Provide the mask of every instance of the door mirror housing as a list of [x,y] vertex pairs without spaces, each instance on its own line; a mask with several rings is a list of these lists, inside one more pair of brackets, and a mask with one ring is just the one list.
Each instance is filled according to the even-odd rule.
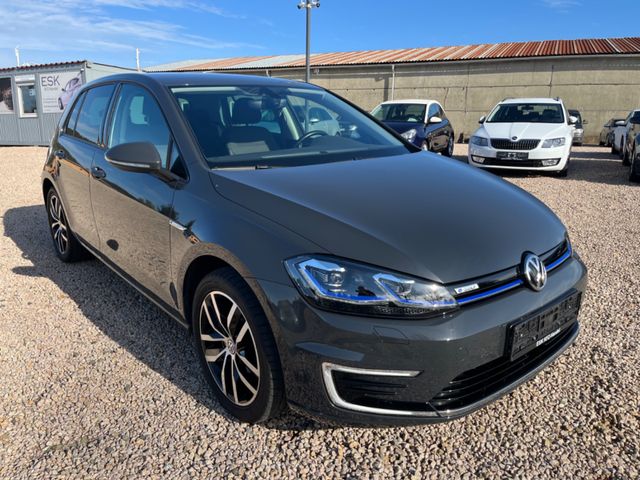
[[437,116],[433,116],[429,119],[428,124],[435,124],[442,123],[443,119]]
[[625,126],[626,124],[627,123],[623,120],[620,120],[616,121],[614,125],[617,127]]
[[117,145],[108,150],[105,154],[105,158],[107,162],[120,169],[133,172],[153,172],[161,170],[162,166],[162,161],[158,152],[155,146],[148,142],[135,142]]
[[570,116],[569,119],[569,123],[570,125],[574,125],[578,122],[578,118],[574,116]]
[[482,115],[484,116],[481,116],[478,122],[479,124],[483,124],[485,122],[486,118],[486,116]]

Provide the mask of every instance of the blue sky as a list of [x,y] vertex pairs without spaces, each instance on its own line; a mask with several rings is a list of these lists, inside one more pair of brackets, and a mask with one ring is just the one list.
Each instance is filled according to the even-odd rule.
[[[141,48],[142,67],[186,59],[300,53],[304,53],[304,13],[296,8],[297,0],[15,0],[0,0],[0,18],[4,19],[0,33],[0,66],[15,66],[14,47],[20,46],[22,62],[37,63],[83,59],[125,66],[135,66],[135,47]],[[532,40],[640,36],[640,0],[618,0],[610,3],[603,0],[463,0],[443,2],[396,0],[321,0],[321,8],[313,10],[312,52],[419,47]]]

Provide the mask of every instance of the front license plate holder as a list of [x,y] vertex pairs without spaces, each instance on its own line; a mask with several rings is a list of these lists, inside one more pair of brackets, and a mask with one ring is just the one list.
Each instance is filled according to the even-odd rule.
[[581,292],[574,292],[555,303],[510,325],[507,338],[507,353],[512,361],[517,359],[549,341],[577,321],[578,314],[581,303]]
[[508,152],[501,151],[497,152],[497,159],[502,160],[528,160],[529,156],[529,152]]

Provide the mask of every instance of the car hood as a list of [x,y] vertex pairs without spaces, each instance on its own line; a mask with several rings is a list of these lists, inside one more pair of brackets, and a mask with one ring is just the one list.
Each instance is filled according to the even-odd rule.
[[514,136],[518,139],[539,139],[556,138],[566,136],[569,132],[569,128],[567,124],[522,123],[485,123],[479,130],[479,132],[483,131],[486,133],[480,133],[481,136],[492,138],[498,138],[513,139]]
[[416,122],[407,122],[387,121],[383,121],[384,124],[395,131],[399,133],[403,133],[411,129],[417,129],[424,126],[424,124]]
[[[296,167],[250,170],[217,170],[211,172],[213,185],[222,196],[278,223],[306,238],[332,254],[445,283],[460,281],[492,273],[519,264],[525,250],[541,254],[560,244],[565,236],[565,228],[553,213],[542,203],[527,193],[496,176],[430,153],[417,153],[397,156]],[[291,252],[296,254],[313,252]]]

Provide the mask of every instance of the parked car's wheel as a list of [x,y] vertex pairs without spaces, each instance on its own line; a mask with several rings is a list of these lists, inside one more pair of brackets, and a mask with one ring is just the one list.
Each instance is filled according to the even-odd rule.
[[630,167],[629,180],[635,183],[640,183],[640,153],[636,147],[635,152],[632,158],[630,163]]
[[192,316],[194,339],[203,370],[216,397],[224,409],[241,421],[255,423],[265,421],[280,414],[285,406],[283,379],[276,345],[267,319],[256,297],[243,279],[232,270],[225,267],[206,276],[197,287],[194,298]]
[[630,158],[631,156],[629,152],[625,142],[622,147],[621,152],[622,150],[622,156],[621,154],[622,160],[622,164],[626,166],[629,166],[631,162],[630,163]]
[[443,151],[442,154],[448,157],[452,157],[453,155],[455,142],[453,136],[449,136],[447,146]]
[[49,228],[57,256],[64,262],[72,262],[81,260],[87,257],[88,253],[84,247],[80,244],[69,226],[64,208],[57,191],[52,187],[47,194],[46,206]]
[[617,154],[618,152],[617,148],[615,144],[615,138],[613,138],[610,140],[611,152],[613,154]]

